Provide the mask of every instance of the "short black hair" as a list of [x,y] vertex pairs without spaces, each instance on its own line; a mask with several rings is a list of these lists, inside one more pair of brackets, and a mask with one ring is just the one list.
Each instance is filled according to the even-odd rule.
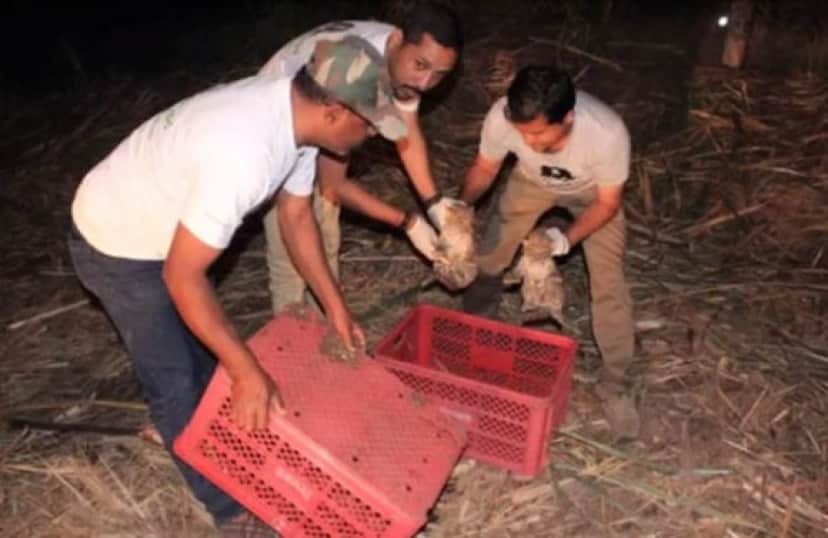
[[293,82],[294,86],[303,97],[315,103],[326,105],[334,104],[337,100],[332,96],[314,80],[308,72],[305,66],[302,66],[298,72],[294,75]]
[[404,43],[419,44],[425,34],[429,34],[440,45],[454,50],[459,53],[463,45],[463,36],[459,17],[454,9],[444,3],[431,0],[419,0],[405,18],[401,26]]
[[543,114],[549,123],[560,123],[575,106],[576,92],[574,85],[568,73],[552,65],[533,65],[522,68],[516,75],[507,92],[507,114],[510,121],[517,123],[526,123]]

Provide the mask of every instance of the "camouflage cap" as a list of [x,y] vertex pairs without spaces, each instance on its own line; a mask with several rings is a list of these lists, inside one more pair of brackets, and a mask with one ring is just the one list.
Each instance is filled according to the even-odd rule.
[[405,137],[408,129],[392,100],[392,91],[385,61],[378,51],[368,41],[356,36],[346,36],[338,41],[319,40],[306,66],[307,71],[317,84],[328,92],[336,99],[356,112],[372,124],[383,137],[395,141]]

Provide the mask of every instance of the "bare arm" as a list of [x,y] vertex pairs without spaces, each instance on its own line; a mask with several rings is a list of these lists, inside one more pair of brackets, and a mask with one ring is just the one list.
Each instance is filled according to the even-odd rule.
[[423,219],[414,213],[410,214],[397,207],[387,204],[366,191],[357,183],[346,178],[338,185],[337,196],[343,205],[364,215],[385,223],[393,228],[402,230],[411,242],[413,246],[430,260],[434,257],[433,248],[436,238],[433,228]]
[[474,162],[469,169],[466,176],[460,198],[464,202],[469,205],[473,205],[489,188],[496,177],[502,162],[491,161],[479,153]]
[[405,218],[405,212],[401,209],[391,205],[378,198],[361,187],[358,183],[346,178],[339,186],[337,190],[337,196],[344,206],[352,210],[376,220],[383,222],[395,228],[401,226]]
[[282,237],[292,261],[300,274],[321,301],[326,314],[347,347],[352,350],[356,349],[354,342],[355,337],[360,347],[364,346],[364,336],[358,326],[354,323],[346,306],[340,290],[333,277],[325,257],[317,224],[312,211],[310,196],[296,196],[282,190],[277,199],[279,224]]
[[438,193],[430,168],[427,145],[421,129],[417,111],[399,111],[408,126],[408,136],[397,143],[397,150],[406,171],[415,189],[422,200],[426,200],[433,197]]
[[[199,340],[209,348],[228,373],[232,381],[232,399],[235,418],[243,428],[261,428],[267,425],[267,414],[270,398],[275,392],[275,388],[269,378],[261,369],[257,361],[226,317],[216,297],[213,287],[207,277],[207,269],[221,253],[200,240],[180,223],[176,230],[163,270],[163,278],[172,299],[182,319]],[[283,407],[277,395],[277,403]]]
[[320,183],[320,189],[324,196],[335,199],[349,209],[394,227],[399,227],[405,219],[404,211],[383,201],[364,189],[358,183],[346,178],[348,161],[340,161],[321,155],[318,161],[318,179]]
[[408,214],[400,208],[386,203],[364,189],[356,182],[346,178],[347,162],[330,158],[322,155],[318,161],[318,178],[323,196],[332,197],[350,209],[387,224],[392,227],[403,230],[414,247],[430,260],[435,256],[433,251],[436,238],[433,230],[426,221],[416,215]]
[[579,215],[565,233],[570,245],[574,245],[586,238],[603,226],[616,215],[622,203],[623,185],[598,187],[596,199],[586,207],[584,211]]

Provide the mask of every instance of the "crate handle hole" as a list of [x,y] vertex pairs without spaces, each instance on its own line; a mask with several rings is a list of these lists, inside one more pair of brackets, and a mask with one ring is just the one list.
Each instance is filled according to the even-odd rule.
[[391,351],[395,353],[399,352],[402,346],[408,343],[407,335],[403,334],[398,334],[394,339],[391,345]]

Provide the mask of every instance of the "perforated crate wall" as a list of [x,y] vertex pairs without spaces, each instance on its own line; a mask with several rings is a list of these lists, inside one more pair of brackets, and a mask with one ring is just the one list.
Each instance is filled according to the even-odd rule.
[[428,511],[434,504],[465,444],[463,428],[443,414],[435,405],[428,404],[375,361],[364,359],[355,367],[336,362],[317,352],[326,328],[317,321],[279,316],[250,339],[249,346],[276,383],[284,399],[287,411],[283,417],[273,413],[267,430],[243,431],[234,424],[231,412],[229,377],[219,367],[187,428],[175,442],[175,451],[180,457],[286,537],[333,538],[377,537],[382,538],[410,537],[425,523]]
[[400,322],[375,348],[376,358],[399,377],[404,383],[438,404],[445,413],[465,423],[468,428],[468,444],[464,455],[528,476],[537,475],[548,462],[547,445],[554,431],[565,418],[571,384],[571,372],[577,345],[572,339],[556,334],[518,327],[429,305],[420,305],[409,312]]

